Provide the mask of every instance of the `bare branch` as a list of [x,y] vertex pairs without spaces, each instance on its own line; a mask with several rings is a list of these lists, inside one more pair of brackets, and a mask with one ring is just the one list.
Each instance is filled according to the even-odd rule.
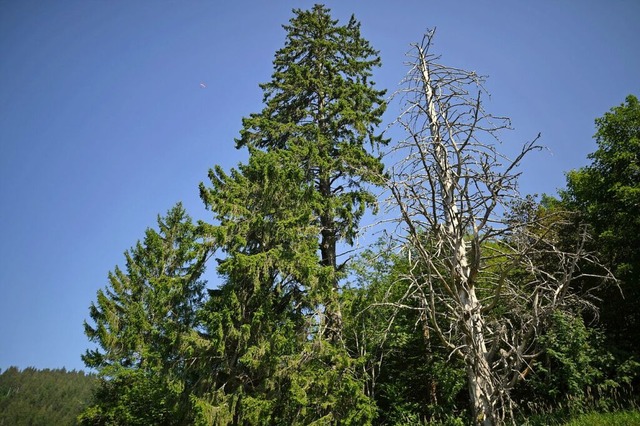
[[572,249],[562,248],[557,240],[561,217],[545,214],[530,199],[521,197],[518,190],[519,167],[526,156],[542,148],[539,144],[540,135],[523,145],[514,159],[508,158],[499,151],[501,132],[510,128],[510,119],[489,114],[484,109],[484,79],[473,72],[439,64],[439,58],[430,53],[434,31],[425,34],[421,43],[412,45],[408,72],[396,97],[402,104],[402,111],[395,123],[407,135],[384,155],[400,159],[392,166],[387,182],[391,196],[387,203],[398,213],[395,237],[410,265],[409,271],[403,278],[408,286],[400,301],[387,302],[398,308],[423,310],[422,319],[451,353],[461,357],[466,367],[470,393],[477,418],[485,425],[500,424],[513,405],[508,392],[534,368],[534,361],[542,351],[536,339],[544,330],[552,314],[558,310],[582,309],[594,306],[571,288],[577,280],[588,277],[604,280],[613,278],[604,268],[601,275],[581,271],[584,264],[600,265],[597,259],[584,250],[587,234],[584,228]]

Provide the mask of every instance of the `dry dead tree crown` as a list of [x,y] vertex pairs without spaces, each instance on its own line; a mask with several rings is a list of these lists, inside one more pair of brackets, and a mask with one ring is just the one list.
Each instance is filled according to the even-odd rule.
[[[461,357],[466,367],[470,395],[476,418],[481,424],[500,424],[507,418],[512,406],[508,393],[533,367],[532,362],[542,351],[536,340],[554,312],[574,310],[592,306],[588,299],[572,290],[572,284],[588,275],[582,267],[586,264],[598,264],[598,260],[584,249],[588,233],[583,228],[572,247],[560,247],[558,234],[566,215],[543,212],[531,198],[521,196],[518,189],[519,167],[527,155],[542,148],[538,136],[523,144],[513,160],[501,153],[500,134],[511,127],[509,119],[488,113],[484,108],[484,78],[473,72],[440,64],[440,57],[431,53],[434,31],[430,31],[409,51],[409,71],[396,95],[404,108],[395,123],[406,135],[385,154],[395,159],[387,174],[390,211],[395,212],[398,224],[394,237],[402,248],[410,267],[403,279],[407,285],[403,298],[390,302],[399,307],[422,310],[424,333],[434,334],[453,355]],[[602,279],[612,278],[604,268]]]

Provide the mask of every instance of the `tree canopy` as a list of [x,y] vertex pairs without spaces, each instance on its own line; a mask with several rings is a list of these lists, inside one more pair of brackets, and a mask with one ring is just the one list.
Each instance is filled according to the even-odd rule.
[[147,229],[144,240],[125,253],[126,263],[125,271],[117,267],[109,275],[109,285],[97,293],[97,301],[90,306],[90,315],[94,325],[85,322],[85,331],[90,340],[99,346],[95,349],[89,350],[82,356],[86,365],[97,370],[101,379],[101,384],[97,394],[98,403],[85,412],[83,418],[83,424],[184,424],[193,416],[189,394],[197,379],[192,376],[190,369],[192,361],[186,348],[199,326],[197,315],[202,300],[204,283],[200,280],[209,251],[207,245],[202,242],[197,229],[181,204],[177,204],[163,217],[158,217],[158,230]]
[[28,368],[21,370],[16,367],[10,367],[0,373],[0,425],[32,425],[36,426],[61,425],[77,425],[76,417],[91,403],[93,392],[97,385],[97,377],[92,374],[86,374],[81,371],[68,371],[64,369],[42,369]]
[[592,227],[595,240],[594,244],[620,280],[621,289],[613,288],[600,295],[603,299],[601,316],[608,333],[620,346],[637,352],[637,343],[640,339],[640,218],[638,212],[640,205],[640,103],[637,97],[629,95],[623,104],[616,106],[595,121],[597,131],[594,135],[598,149],[587,157],[593,162],[585,167],[567,173],[567,189],[562,195],[569,208],[575,210]]
[[[125,255],[125,266],[114,268],[90,309],[84,332],[96,346],[82,356],[86,366],[97,370],[99,381],[92,404],[78,417],[81,424],[238,425],[502,424],[521,421],[538,407],[559,408],[558,397],[565,394],[571,411],[588,404],[610,407],[630,390],[639,365],[631,357],[621,363],[603,343],[605,335],[587,320],[597,318],[592,295],[611,295],[599,287],[614,269],[632,296],[640,272],[637,240],[626,236],[637,225],[639,121],[638,100],[633,96],[597,121],[599,150],[590,156],[594,164],[570,173],[562,201],[519,194],[517,166],[527,154],[539,148],[538,137],[524,144],[513,160],[500,153],[499,135],[510,123],[485,111],[483,79],[473,72],[443,65],[430,50],[433,31],[412,47],[409,72],[400,91],[402,113],[394,123],[406,136],[390,142],[379,128],[386,106],[385,91],[375,88],[372,72],[382,64],[378,52],[360,34],[360,24],[353,16],[344,24],[333,18],[327,7],[318,4],[307,10],[295,9],[285,29],[284,46],[275,53],[271,80],[262,84],[264,108],[244,118],[235,148],[248,150],[248,160],[228,170],[214,164],[198,190],[211,219],[194,224],[181,204],[174,206]],[[356,246],[364,214],[378,211],[378,191],[390,195],[383,221],[394,223],[377,243],[360,252]],[[628,320],[624,333],[632,333],[638,310],[625,308],[623,318],[616,318],[606,301],[600,306],[612,316],[604,324]],[[214,266],[221,282],[208,288],[202,278],[206,266]],[[598,261],[598,249],[609,269]]]

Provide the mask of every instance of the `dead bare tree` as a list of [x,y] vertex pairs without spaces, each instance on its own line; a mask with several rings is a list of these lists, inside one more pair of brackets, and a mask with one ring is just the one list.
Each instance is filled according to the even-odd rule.
[[541,148],[537,138],[523,145],[512,161],[499,152],[499,133],[510,126],[507,118],[492,116],[483,109],[483,79],[473,72],[441,65],[438,57],[429,52],[434,32],[430,30],[420,43],[412,46],[410,69],[399,93],[405,109],[396,122],[408,135],[387,153],[388,157],[399,158],[389,172],[390,206],[398,215],[397,237],[412,267],[405,278],[409,283],[408,290],[397,306],[421,306],[425,330],[436,335],[443,344],[464,361],[475,422],[486,426],[504,423],[512,414],[511,389],[526,376],[539,352],[536,340],[553,311],[589,305],[588,300],[569,290],[572,283],[585,275],[579,266],[597,260],[584,251],[582,243],[587,236],[584,232],[570,251],[559,249],[556,241],[558,220],[537,214],[513,214],[513,207],[526,205],[517,189],[518,167],[526,155]]

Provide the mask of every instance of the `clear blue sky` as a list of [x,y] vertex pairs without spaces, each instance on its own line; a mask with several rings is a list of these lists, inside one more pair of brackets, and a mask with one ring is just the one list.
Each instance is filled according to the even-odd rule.
[[[198,183],[206,180],[207,170],[216,163],[228,168],[245,159],[245,154],[233,148],[244,115],[261,110],[262,94],[257,84],[269,80],[274,52],[283,45],[285,33],[281,27],[291,16],[291,9],[312,7],[312,1],[0,0],[0,366],[83,369],[80,356],[88,346],[82,325],[97,290],[107,284],[107,272],[123,261],[123,252],[141,238],[146,227],[155,225],[155,218],[181,199],[194,218],[208,218],[198,198]],[[343,23],[353,12],[361,22],[363,34],[381,53],[384,66],[375,73],[377,85],[393,91],[404,74],[404,55],[410,42],[419,41],[426,28],[437,27],[436,49],[445,63],[489,75],[488,88],[493,96],[487,110],[512,117],[515,129],[505,140],[505,150],[542,132],[542,141],[551,151],[531,156],[523,169],[522,191],[529,193],[553,193],[564,185],[564,172],[587,164],[586,155],[595,149],[593,120],[632,93],[640,96],[640,2],[636,0],[585,1],[553,0],[528,1],[333,1],[325,2]],[[386,120],[391,120],[396,109],[392,105]]]

